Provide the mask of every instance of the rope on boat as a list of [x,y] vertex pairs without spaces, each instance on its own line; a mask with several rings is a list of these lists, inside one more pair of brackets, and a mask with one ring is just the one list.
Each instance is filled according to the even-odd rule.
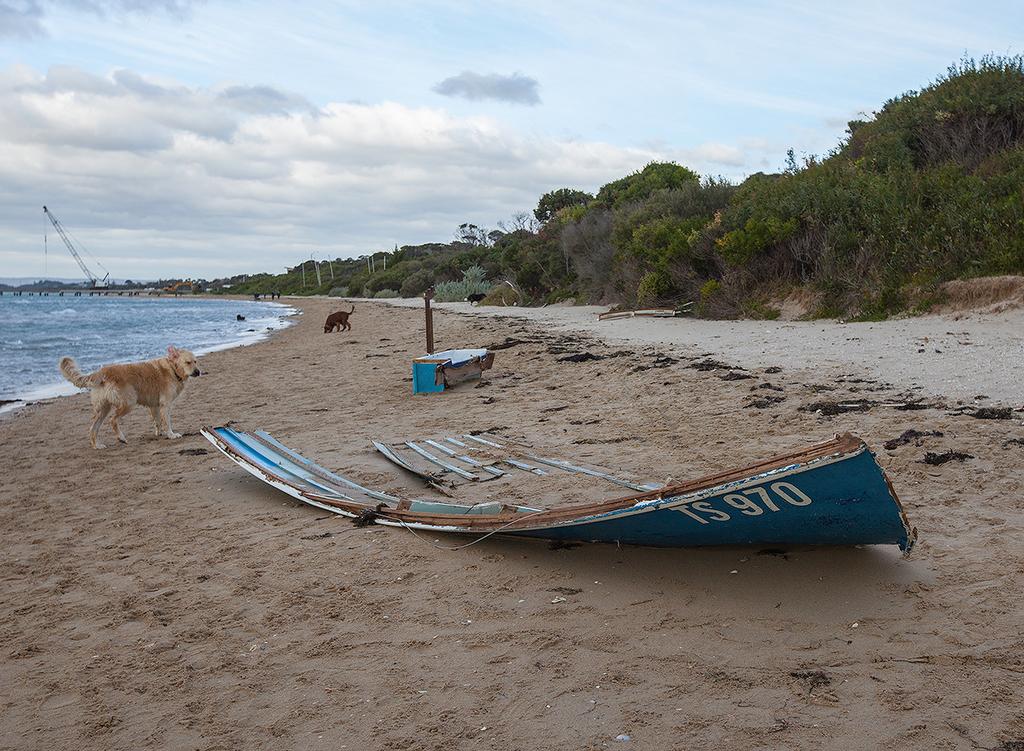
[[382,502],[373,508],[365,509],[351,520],[355,527],[363,527],[375,524],[375,521],[378,515],[384,508],[384,504]]
[[439,550],[456,551],[467,548],[480,542],[529,517],[547,512],[543,510],[523,515],[505,524],[500,526],[476,539],[468,543],[452,547],[441,545],[422,536],[412,527],[407,524],[404,520],[398,519],[393,519],[393,521],[397,521],[402,527],[411,533],[418,539]]

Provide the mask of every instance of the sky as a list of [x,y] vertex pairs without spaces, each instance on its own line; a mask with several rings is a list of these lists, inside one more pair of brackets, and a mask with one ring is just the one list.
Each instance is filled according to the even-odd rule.
[[754,172],[781,170],[790,147],[799,155],[822,154],[841,143],[848,120],[869,118],[887,99],[928,84],[962,56],[1023,53],[1024,3],[1016,2],[660,2],[486,2],[277,2],[195,0],[0,0],[0,276],[76,277],[79,271],[41,212],[45,203],[86,251],[86,264],[102,263],[114,278],[215,277],[262,271],[279,272],[308,258],[355,257],[405,244],[449,241],[463,221],[491,228],[535,207],[543,192],[566,186],[592,191],[653,161],[672,160],[703,173],[737,181]]

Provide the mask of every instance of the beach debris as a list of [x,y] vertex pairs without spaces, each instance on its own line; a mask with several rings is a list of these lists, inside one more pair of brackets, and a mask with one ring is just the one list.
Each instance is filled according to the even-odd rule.
[[940,431],[919,431],[914,429],[910,429],[905,431],[898,437],[887,441],[882,444],[884,448],[891,451],[898,447],[909,443],[914,440],[916,445],[920,447],[921,443],[919,439],[927,437],[943,437],[944,434]]
[[665,368],[678,363],[678,360],[669,356],[663,355],[657,355],[652,363],[648,365],[639,365],[631,369],[632,373],[640,372],[652,369]]
[[[777,546],[791,543],[841,545],[896,544],[907,554],[917,539],[882,468],[864,442],[849,433],[801,449],[728,471],[666,486],[648,485],[632,493],[603,500],[588,493],[575,502],[547,508],[490,500],[474,503],[442,502],[398,497],[368,488],[312,462],[263,431],[251,433],[226,427],[204,428],[202,434],[236,465],[302,503],[364,522],[425,532],[471,534],[471,546],[498,534],[561,540],[678,547],[737,544]],[[529,448],[511,447],[496,440],[463,434],[423,445],[443,445],[461,461],[464,456],[480,464],[489,458],[527,464],[526,472],[547,474],[555,468],[635,488],[636,484],[590,468],[541,456]],[[517,495],[530,493],[518,474],[510,482]],[[472,473],[431,452],[432,457],[466,473]],[[466,449],[472,443],[481,446],[472,457]],[[468,462],[475,472],[486,472]]]
[[777,366],[772,366],[765,368],[764,372],[767,374],[776,374],[782,372],[782,368]]
[[629,436],[623,436],[621,437],[604,439],[594,438],[586,438],[574,440],[572,443],[578,445],[598,445],[615,444],[632,440],[641,440],[637,437]]
[[[912,411],[928,409],[935,409],[940,408],[940,405],[927,403],[920,399],[915,399],[892,405],[897,411]],[[881,405],[885,407],[889,405]]]
[[785,396],[764,395],[756,397],[747,397],[747,401],[743,404],[744,408],[748,408],[765,409],[785,401]]
[[740,370],[730,370],[723,375],[717,376],[722,380],[729,381],[749,379],[753,379],[755,376]]
[[542,340],[538,339],[522,339],[511,337],[506,337],[505,341],[498,343],[489,345],[485,348],[491,351],[495,351],[502,350],[526,344],[543,344]]
[[597,361],[605,359],[610,355],[596,354],[586,351],[585,352],[568,355],[564,357],[557,358],[557,361],[562,362],[567,362],[578,363],[592,361]]
[[1005,741],[993,750],[995,751],[1024,751],[1024,738],[1019,739],[1013,739]]
[[1003,442],[1002,447],[1004,449],[1008,449],[1012,445],[1018,445],[1024,447],[1024,438],[1013,438],[1007,440]]
[[613,310],[598,314],[599,321],[638,317],[659,318],[670,318],[689,311],[694,303],[685,303],[679,310],[671,308],[650,308],[631,310]]
[[563,596],[557,596],[551,600],[552,605],[553,604],[557,604],[562,603],[567,601],[567,598]]
[[704,372],[714,370],[741,370],[737,367],[709,358],[701,360],[685,366],[691,369]]
[[799,681],[806,690],[808,694],[819,688],[827,687],[832,684],[832,679],[830,675],[824,671],[820,670],[798,670],[789,672],[789,675]]
[[849,412],[864,412],[869,410],[875,403],[868,400],[859,400],[844,402],[839,402],[827,400],[810,403],[799,408],[799,411],[812,412],[820,413],[825,416],[832,416]]
[[1013,410],[1009,407],[981,407],[969,415],[977,419],[997,419],[1002,420],[1007,419],[1011,419]]
[[579,594],[583,592],[583,590],[578,588],[565,587],[559,586],[560,587],[549,588],[547,591],[549,592],[566,595],[575,595]]
[[751,387],[751,389],[770,390],[776,391],[780,392],[785,390],[781,387],[776,386],[768,382],[764,382],[759,384],[755,387]]
[[938,466],[954,460],[962,462],[966,460],[975,458],[974,456],[966,453],[951,450],[940,454],[933,452],[926,452],[922,462],[929,465]]
[[299,539],[304,540],[312,540],[325,539],[330,538],[334,536],[333,532],[328,531],[320,534],[314,534],[300,537]]
[[188,448],[186,449],[182,449],[178,451],[179,455],[195,456],[204,455],[208,454],[210,452],[204,448]]
[[629,742],[632,740],[630,735],[626,734],[620,734],[615,736],[614,740],[618,742]]

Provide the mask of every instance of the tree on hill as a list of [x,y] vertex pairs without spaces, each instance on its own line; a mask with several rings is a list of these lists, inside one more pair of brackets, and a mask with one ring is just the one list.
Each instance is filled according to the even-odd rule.
[[594,199],[592,195],[584,191],[568,188],[561,188],[544,194],[539,200],[538,204],[533,213],[537,221],[543,223],[548,221],[556,214],[563,209],[572,206],[585,205]]
[[628,176],[607,184],[600,189],[596,198],[597,202],[608,208],[614,208],[624,203],[641,201],[649,197],[658,190],[671,190],[678,189],[691,182],[699,182],[700,176],[691,170],[672,162],[651,162],[642,169]]

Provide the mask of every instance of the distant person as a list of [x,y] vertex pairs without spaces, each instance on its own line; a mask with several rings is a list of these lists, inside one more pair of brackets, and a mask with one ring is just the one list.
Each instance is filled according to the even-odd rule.
[[245,316],[241,315],[242,314],[237,314],[236,316],[236,320],[239,321],[244,321],[246,320]]
[[254,301],[257,301],[257,303],[260,299],[260,294],[258,293],[253,293]]

